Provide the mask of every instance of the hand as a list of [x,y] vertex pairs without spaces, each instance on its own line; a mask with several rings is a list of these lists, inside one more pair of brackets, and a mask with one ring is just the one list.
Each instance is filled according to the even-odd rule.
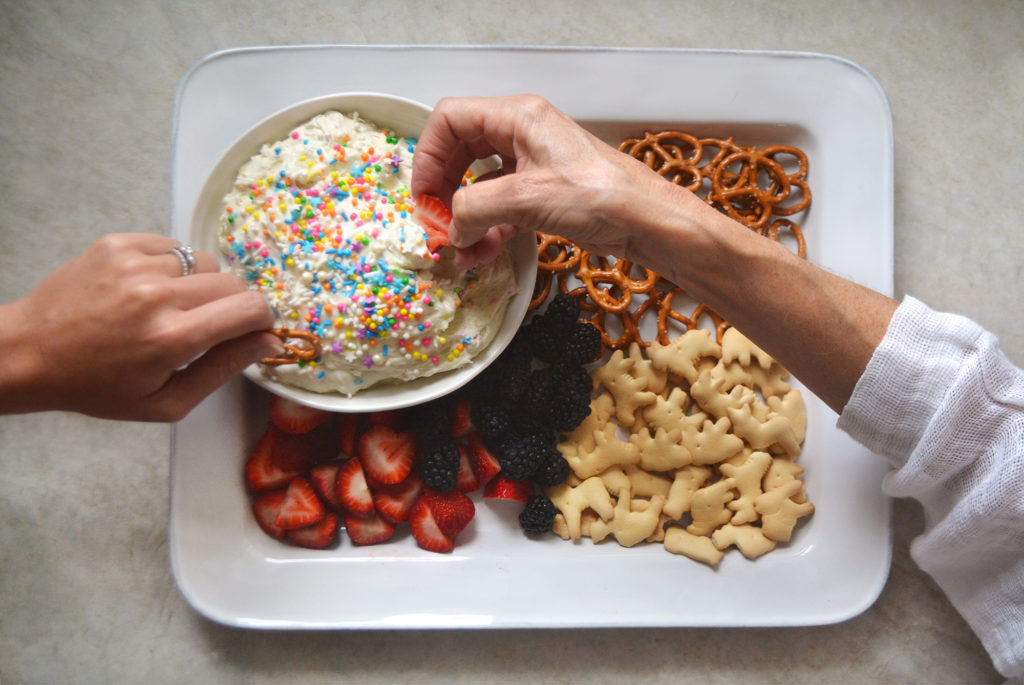
[[[461,267],[492,260],[514,231],[541,231],[566,236],[592,252],[628,257],[632,251],[629,214],[646,207],[645,196],[679,192],[676,202],[689,203],[690,211],[712,212],[690,193],[663,187],[664,181],[640,162],[608,146],[543,99],[532,95],[501,98],[442,99],[428,120],[417,145],[411,190],[414,197],[426,193],[438,196],[453,208],[453,224],[449,233]],[[503,162],[501,176],[469,185],[456,192],[467,168],[475,160],[498,154]]]
[[23,299],[0,308],[0,340],[4,347],[4,359],[0,363],[0,413],[60,409],[108,418],[172,421],[180,419],[203,398],[254,361],[281,350],[279,339],[265,331],[273,325],[273,315],[261,294],[247,290],[243,281],[232,274],[220,273],[214,256],[197,250],[195,273],[183,278],[178,257],[166,252],[178,242],[168,237],[146,234],[114,234],[101,238],[87,252],[56,270]]

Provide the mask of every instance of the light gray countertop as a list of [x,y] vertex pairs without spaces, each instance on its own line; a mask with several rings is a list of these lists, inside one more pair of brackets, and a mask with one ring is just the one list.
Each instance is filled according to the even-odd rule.
[[[190,66],[213,51],[237,46],[305,43],[561,45],[778,49],[826,52],[856,61],[876,77],[890,99],[895,129],[895,295],[913,294],[936,308],[967,314],[999,335],[1008,358],[1024,364],[1020,233],[1024,96],[1024,5],[1019,2],[743,2],[703,3],[659,1],[500,2],[160,2],[141,0],[24,2],[0,1],[0,165],[9,184],[0,201],[0,303],[17,299],[53,269],[110,231],[166,232],[169,212],[170,128],[175,90]],[[978,641],[930,579],[915,567],[907,550],[924,522],[914,503],[895,502],[893,570],[879,600],[863,614],[842,624],[811,628],[292,633],[231,630],[201,618],[182,599],[171,576],[167,540],[169,428],[51,413],[0,418],[0,678],[1,682],[678,682],[690,680],[709,682],[996,682],[1000,679]]]

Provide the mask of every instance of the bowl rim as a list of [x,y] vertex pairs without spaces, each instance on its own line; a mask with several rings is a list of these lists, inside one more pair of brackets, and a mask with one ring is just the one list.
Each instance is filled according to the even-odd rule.
[[[468,383],[494,361],[512,340],[529,311],[538,264],[535,236],[532,231],[519,231],[509,241],[517,290],[508,303],[501,325],[488,345],[468,365],[399,383],[382,382],[348,396],[338,392],[321,393],[285,384],[265,376],[257,363],[243,370],[243,375],[257,385],[274,394],[310,407],[341,413],[371,412],[405,408],[430,401],[454,392]],[[323,112],[340,111],[349,115],[355,113],[406,138],[418,138],[419,131],[412,135],[401,132],[379,116],[363,115],[364,106],[353,106],[352,103],[371,103],[378,108],[397,104],[422,113],[424,122],[433,108],[407,97],[371,91],[333,93],[306,99],[280,109],[258,121],[235,139],[220,155],[217,162],[205,180],[193,208],[189,229],[190,244],[213,253],[223,269],[227,267],[217,243],[220,221],[212,221],[211,209],[219,206],[242,165],[268,143],[283,137],[289,131]],[[216,228],[201,230],[206,224],[213,224]]]

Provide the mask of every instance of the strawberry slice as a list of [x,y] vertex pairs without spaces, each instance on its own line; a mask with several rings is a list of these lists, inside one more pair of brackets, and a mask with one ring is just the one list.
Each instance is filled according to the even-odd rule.
[[451,245],[448,233],[448,229],[452,221],[452,214],[449,208],[436,196],[423,194],[416,198],[414,216],[426,233],[428,250],[433,253],[442,247]]
[[460,459],[457,475],[456,489],[460,492],[465,493],[475,491],[479,486],[479,482],[472,466],[468,448],[464,444],[459,444],[458,448]]
[[419,478],[415,474],[411,474],[405,480],[398,484],[381,486],[373,492],[373,501],[378,514],[387,521],[396,524],[408,521],[412,507],[423,491],[423,487]]
[[340,469],[339,463],[317,465],[309,472],[309,479],[311,484],[319,497],[335,511],[340,512],[344,509],[338,496],[336,487],[337,475]]
[[403,424],[404,414],[404,410],[381,410],[369,413],[366,417],[367,425],[372,426],[381,425],[386,426],[399,433]]
[[475,431],[470,416],[470,400],[463,398],[457,400],[453,409],[450,436],[456,439],[464,437]]
[[293,477],[300,475],[300,471],[286,471],[275,465],[272,459],[272,440],[265,434],[257,444],[245,464],[244,473],[246,485],[251,492],[258,494],[286,487]]
[[326,512],[323,505],[309,481],[302,477],[295,477],[290,481],[280,508],[274,522],[276,526],[285,529],[301,528],[319,522],[324,516]]
[[533,482],[528,480],[520,481],[510,480],[502,474],[498,474],[484,488],[483,496],[487,498],[528,502],[534,495],[534,487]]
[[352,513],[365,516],[374,511],[374,505],[372,497],[361,462],[356,458],[351,458],[340,466],[336,481],[336,491],[338,499],[345,508]]
[[442,493],[431,490],[426,490],[420,499],[424,499],[432,514],[438,528],[446,536],[453,539],[473,520],[475,513],[475,507],[472,501],[463,493],[456,491]]
[[270,399],[269,410],[271,420],[277,427],[286,432],[296,434],[306,433],[321,425],[326,423],[334,416],[331,412],[306,406],[292,400],[273,394]]
[[425,550],[439,553],[451,551],[454,547],[453,539],[447,536],[442,532],[434,518],[433,514],[424,497],[420,497],[414,505],[410,515],[410,526],[413,537],[419,546]]
[[300,528],[286,530],[286,540],[298,546],[314,549],[324,549],[330,546],[336,541],[339,527],[338,517],[333,513],[328,512],[319,522],[312,525]]
[[348,413],[344,414],[339,414],[336,423],[337,444],[343,454],[347,457],[354,456],[360,432],[363,415],[358,413]]
[[357,516],[353,514],[345,514],[345,521],[346,531],[353,543],[360,545],[371,545],[386,541],[393,537],[396,529],[394,525],[375,513],[364,516]]
[[286,530],[276,525],[275,521],[285,498],[285,490],[275,490],[261,495],[255,499],[252,505],[252,510],[257,523],[264,532],[271,537],[278,540],[284,540],[287,532]]
[[295,434],[285,432],[272,423],[268,425],[267,434],[270,444],[272,463],[282,470],[303,472],[311,468],[316,464],[332,459],[338,454],[333,436],[333,432],[329,426],[323,425],[305,433]]
[[367,476],[377,483],[384,485],[396,484],[406,479],[413,467],[415,455],[415,437],[409,433],[397,433],[385,425],[372,425],[359,439],[358,454]]
[[500,463],[492,451],[488,449],[478,435],[470,435],[468,439],[468,454],[472,468],[478,482],[485,487],[501,470]]

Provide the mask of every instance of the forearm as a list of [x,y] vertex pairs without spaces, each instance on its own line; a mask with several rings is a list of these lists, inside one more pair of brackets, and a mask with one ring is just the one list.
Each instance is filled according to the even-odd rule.
[[838,413],[842,410],[885,331],[898,303],[890,298],[828,272],[796,256],[780,244],[764,238],[713,209],[682,189],[672,187],[669,192],[648,192],[646,204],[632,203],[626,225],[631,225],[627,257],[661,273],[720,314],[770,354]]

